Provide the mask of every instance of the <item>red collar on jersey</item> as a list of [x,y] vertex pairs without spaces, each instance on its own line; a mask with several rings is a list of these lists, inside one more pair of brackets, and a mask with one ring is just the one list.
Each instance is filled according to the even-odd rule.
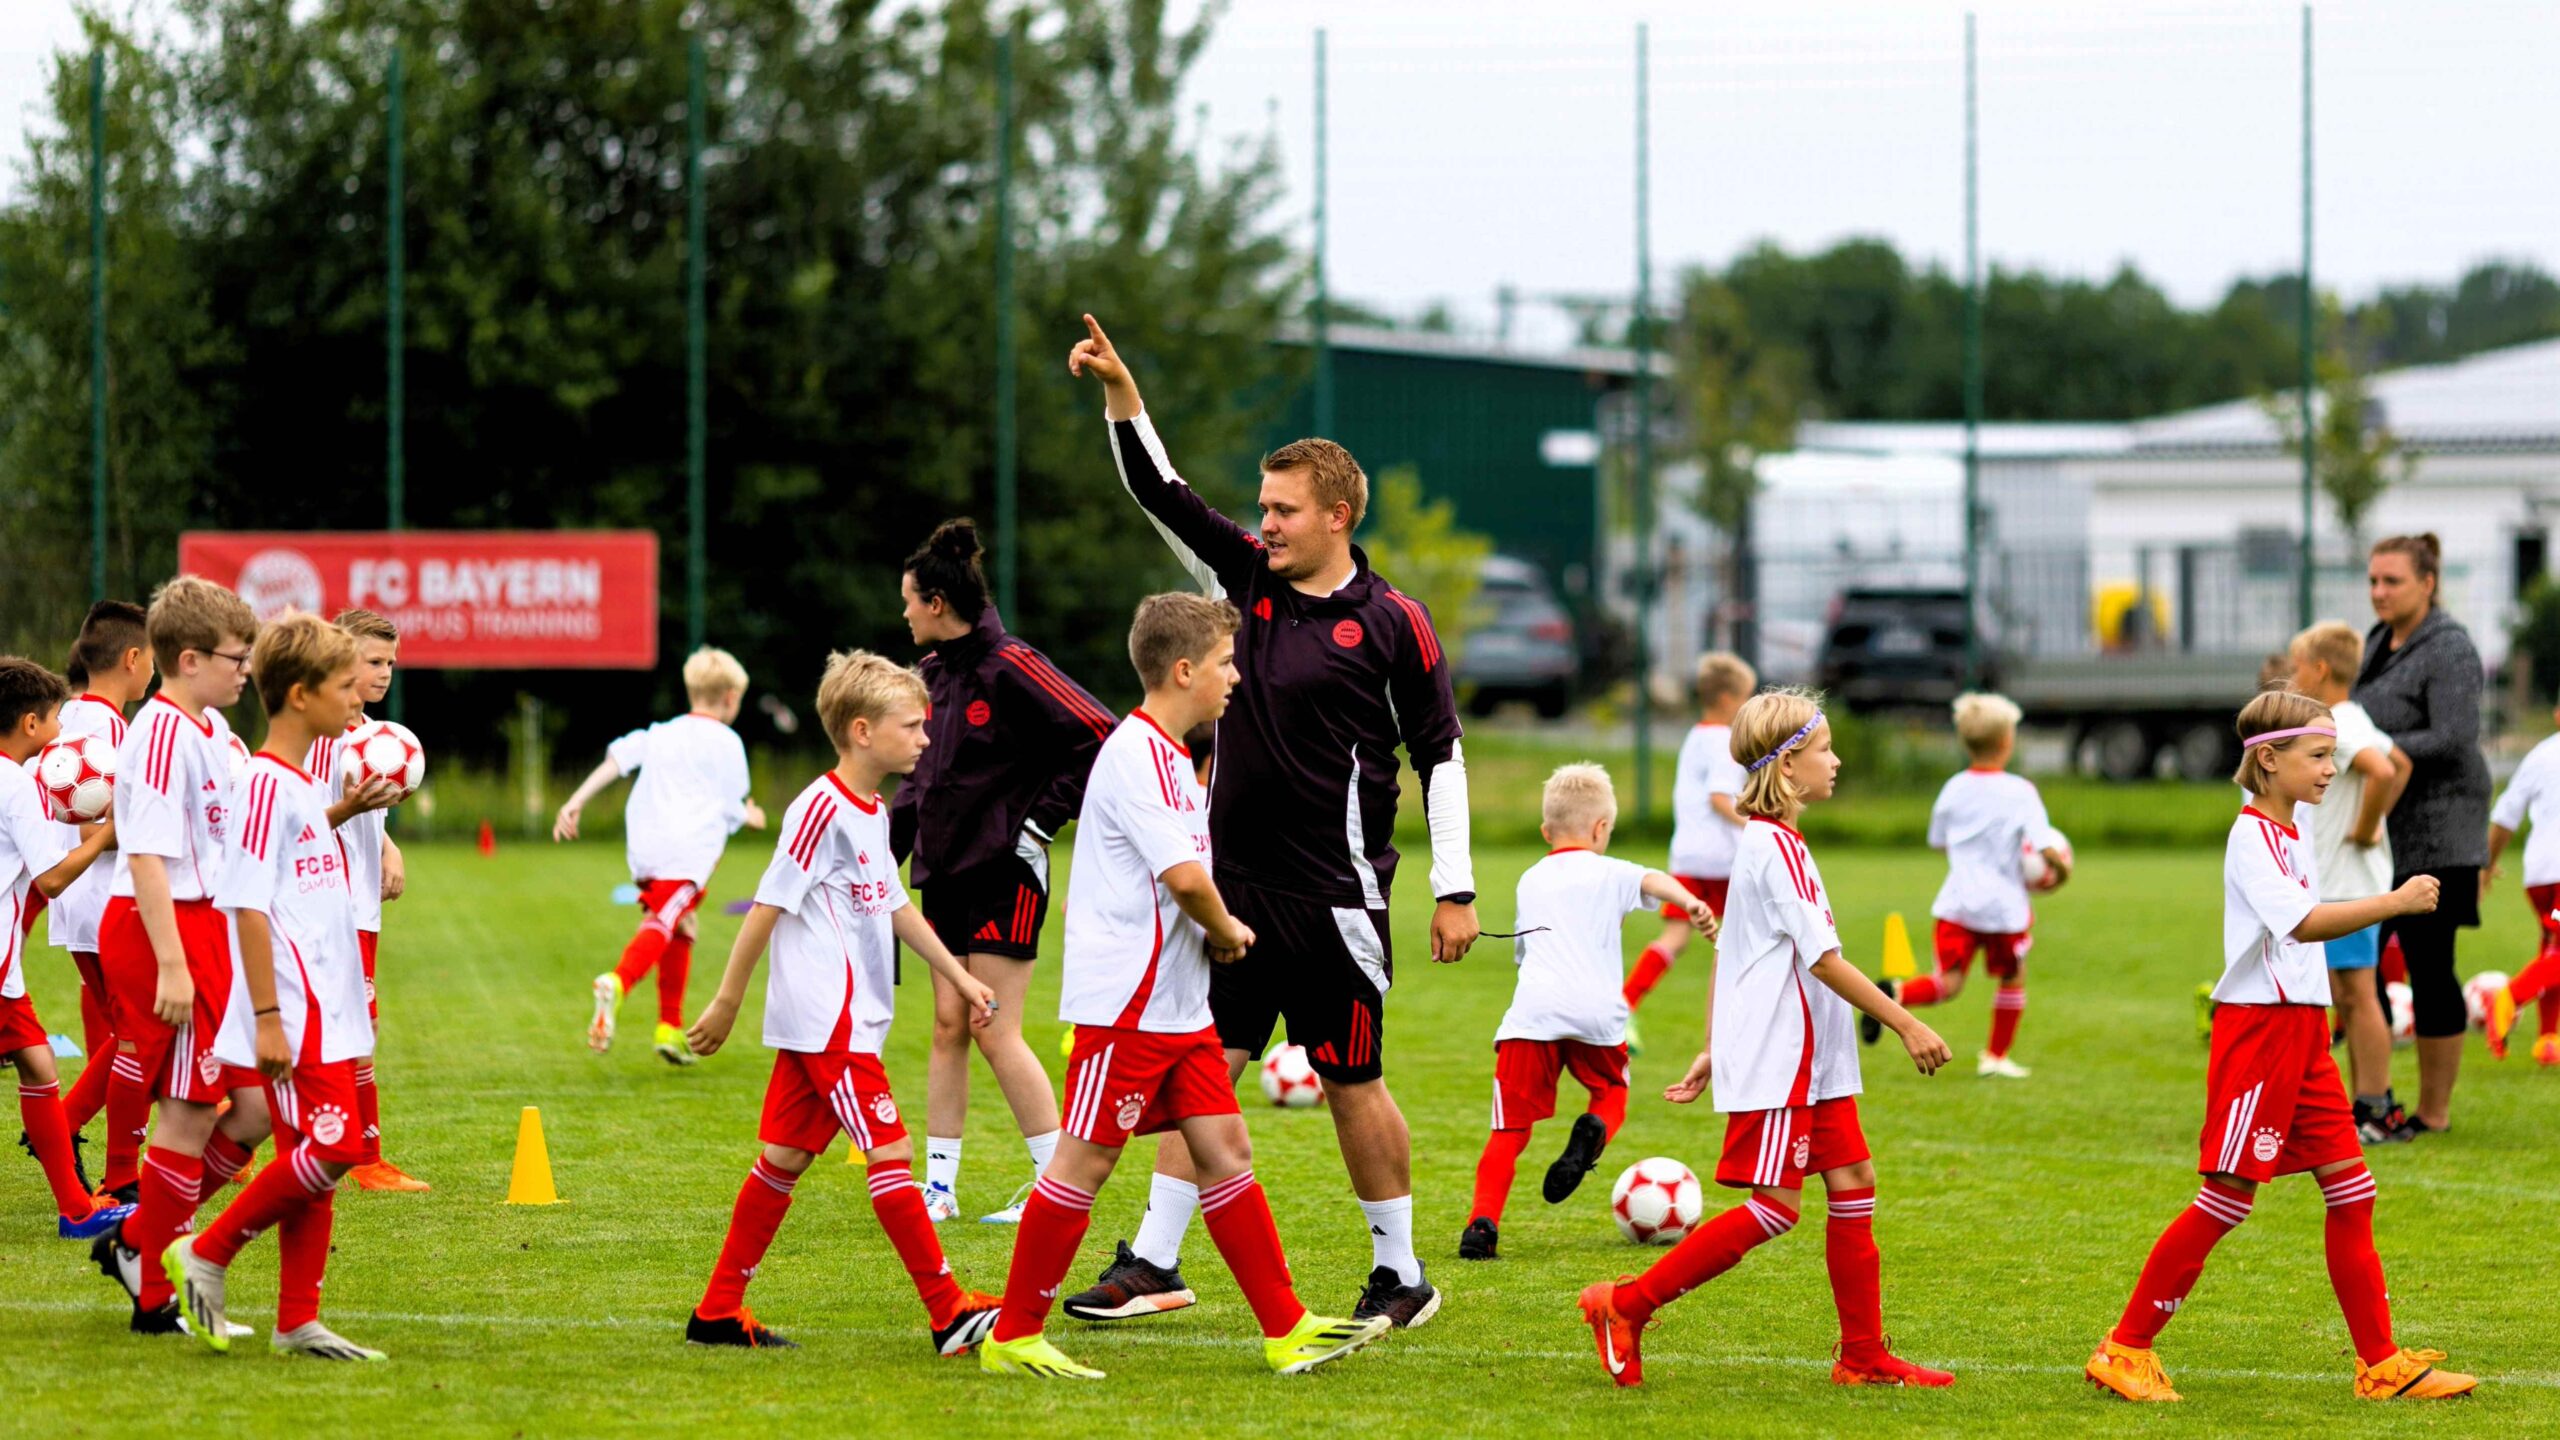
[[2282,830],[2291,839],[2299,839],[2298,831],[2294,825],[2278,820],[2258,810],[2253,806],[2244,805],[2242,813],[2255,817]]
[[264,758],[272,761],[290,771],[307,782],[311,781],[312,777],[302,770],[299,766],[270,750],[261,749],[254,758]]
[[1796,839],[1800,844],[1805,838],[1793,827],[1772,817],[1757,815],[1749,816],[1749,823],[1760,823],[1769,825]]
[[1591,846],[1579,845],[1567,845],[1553,848],[1546,854],[1550,857],[1566,853],[1580,852],[1597,853]]
[[153,700],[164,703],[197,726],[204,735],[210,737],[213,732],[212,722],[208,719],[188,715],[182,706],[168,696],[165,690],[154,693]]
[[1131,709],[1131,716],[1143,720],[1174,746],[1178,753],[1188,759],[1190,752],[1177,738],[1171,736],[1158,721],[1141,707]]
[[1966,773],[1972,774],[2001,774],[2006,773],[2005,766],[1992,766],[1968,765]]
[[867,800],[855,794],[845,782],[834,770],[826,771],[826,777],[843,796],[846,800],[867,814],[876,814],[879,803],[879,797],[876,793]]
[[84,692],[79,698],[85,701],[101,705],[115,711],[121,716],[121,707],[114,702],[92,692]]

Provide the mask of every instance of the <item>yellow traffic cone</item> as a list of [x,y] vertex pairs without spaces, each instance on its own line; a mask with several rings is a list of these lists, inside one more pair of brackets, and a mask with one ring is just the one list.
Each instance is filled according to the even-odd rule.
[[559,1203],[552,1176],[540,1115],[537,1107],[525,1106],[522,1110],[517,1144],[506,1203],[513,1205],[549,1205]]
[[1899,912],[1890,912],[1886,917],[1881,960],[1883,976],[1890,979],[1907,979],[1917,976],[1916,960],[1904,916]]

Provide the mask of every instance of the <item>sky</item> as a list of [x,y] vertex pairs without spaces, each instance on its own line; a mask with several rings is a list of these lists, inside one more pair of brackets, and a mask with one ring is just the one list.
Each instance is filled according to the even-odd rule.
[[[1219,147],[1277,136],[1287,176],[1279,217],[1301,244],[1312,244],[1314,29],[1328,31],[1330,270],[1335,294],[1404,314],[1445,303],[1469,330],[1491,331],[1500,286],[1531,296],[1630,293],[1636,277],[1634,30],[1650,24],[1651,252],[1659,295],[1683,266],[1721,263],[1763,237],[1805,250],[1851,235],[1882,235],[1918,259],[1960,266],[1963,253],[1963,5],[1907,0],[1231,0],[1191,78],[1186,118]],[[2210,303],[2237,276],[2294,269],[2300,260],[2300,7],[2263,0],[1978,0],[1980,244],[1986,262],[2100,279],[2131,261],[2184,304]],[[2480,258],[2514,256],[2560,271],[2560,4],[2552,0],[2325,0],[2315,15],[2315,274],[2353,299],[2390,282],[2449,281]],[[69,0],[0,0],[0,194],[12,193],[47,49],[77,36]],[[1559,338],[1562,319],[1532,303],[1516,339]],[[1196,13],[1200,0],[1172,0],[1178,20]]]

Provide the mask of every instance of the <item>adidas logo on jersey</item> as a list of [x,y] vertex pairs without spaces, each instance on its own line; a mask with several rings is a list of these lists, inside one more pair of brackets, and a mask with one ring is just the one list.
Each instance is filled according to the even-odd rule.
[[975,934],[974,939],[982,941],[1002,941],[1004,936],[995,922],[989,921]]
[[316,829],[306,823],[297,837],[297,844],[308,844],[313,842],[317,837]]

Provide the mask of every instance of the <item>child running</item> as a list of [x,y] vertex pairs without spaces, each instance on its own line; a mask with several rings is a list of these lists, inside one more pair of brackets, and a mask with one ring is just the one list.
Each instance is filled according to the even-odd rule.
[[921,676],[880,656],[859,650],[831,655],[819,685],[816,709],[839,763],[804,789],[786,812],[777,845],[736,939],[717,992],[689,1032],[693,1053],[711,1056],[726,1043],[757,961],[771,948],[763,1041],[776,1052],[759,1135],[765,1146],[743,1182],[714,1272],[685,1329],[691,1344],[761,1348],[797,1348],[757,1320],[744,1304],[745,1291],[789,1208],[798,1179],[842,1130],[863,1153],[873,1209],[924,1303],[932,1345],[940,1356],[964,1355],[982,1339],[995,1317],[996,1297],[961,1288],[951,1273],[912,1171],[912,1148],[880,1057],[893,1016],[895,948],[902,942],[967,1000],[974,1025],[985,1026],[996,1013],[992,992],[953,957],[911,902],[899,878],[879,789],[889,776],[909,774],[926,746],[927,692]]
[[1592,1284],[1579,1297],[1604,1367],[1619,1387],[1641,1384],[1640,1337],[1658,1309],[1735,1266],[1749,1250],[1794,1228],[1807,1175],[1820,1175],[1827,1194],[1826,1256],[1842,1336],[1830,1377],[1836,1385],[1946,1386],[1954,1376],[1891,1355],[1882,1329],[1880,1259],[1873,1232],[1876,1173],[1859,1124],[1856,1097],[1862,1088],[1852,1006],[1896,1032],[1922,1074],[1933,1074],[1952,1057],[1944,1041],[1844,960],[1829,899],[1808,848],[1793,824],[1807,806],[1833,795],[1840,763],[1815,696],[1799,691],[1769,691],[1744,703],[1733,720],[1733,753],[1748,775],[1737,807],[1749,820],[1737,850],[1707,1016],[1708,1043],[1664,1098],[1691,1104],[1713,1085],[1714,1107],[1729,1115],[1717,1182],[1750,1191],[1742,1203],[1704,1222],[1638,1278]]
[[1543,788],[1541,834],[1553,849],[1523,874],[1516,891],[1514,958],[1519,970],[1513,1001],[1498,1028],[1491,1133],[1478,1164],[1472,1216],[1459,1241],[1460,1259],[1497,1259],[1500,1220],[1533,1124],[1554,1115],[1560,1075],[1569,1072],[1591,1095],[1587,1111],[1574,1120],[1565,1149],[1546,1172],[1542,1192],[1547,1204],[1560,1204],[1575,1191],[1624,1122],[1628,1096],[1625,998],[1617,987],[1623,916],[1656,903],[1675,910],[1711,941],[1717,930],[1712,901],[1674,876],[1606,856],[1618,806],[1607,770],[1586,762],[1556,769]]
[[[1701,718],[1681,744],[1673,793],[1674,829],[1668,857],[1670,871],[1689,895],[1703,898],[1712,914],[1722,915],[1734,854],[1745,823],[1735,805],[1745,775],[1731,755],[1731,720],[1758,685],[1754,670],[1730,652],[1712,652],[1699,658],[1695,678]],[[1642,953],[1623,987],[1630,1049],[1640,1050],[1633,1014],[1699,931],[1685,901],[1662,905],[1663,932]]]
[[[2490,995],[2485,1027],[2488,1047],[2494,1057],[2504,1059],[2521,1006],[2539,1001],[2539,1032],[2532,1049],[2533,1058],[2544,1067],[2560,1066],[2560,733],[2539,742],[2525,757],[2492,810],[2487,836],[2488,860],[2481,882],[2484,894],[2499,873],[2499,863],[2517,831],[2528,828],[2523,861],[2525,896],[2537,919],[2539,952],[2503,989]],[[2560,723],[2560,708],[2554,708],[2555,723]]]
[[[2034,783],[2007,770],[2022,715],[2017,704],[1997,694],[1967,693],[1953,703],[1954,726],[1971,759],[1968,768],[1946,782],[1932,807],[1928,843],[1948,856],[1948,875],[1934,903],[1936,971],[1905,982],[1881,981],[1884,992],[1909,1008],[1936,1005],[1960,994],[1977,953],[1997,983],[1990,1034],[1977,1062],[1977,1076],[2023,1080],[2032,1072],[2009,1057],[2026,1004],[2025,965],[2032,942],[2030,893],[2020,864],[2027,849],[2038,851],[2047,869],[2039,889],[2052,890],[2069,878],[2069,856],[2051,837],[2049,819]],[[1861,1039],[1870,1045],[1880,1038],[1882,1026],[1871,1014],[1860,1021]]]
[[2279,690],[2258,694],[2238,715],[2244,755],[2235,780],[2250,797],[2229,832],[2224,863],[2224,974],[2218,982],[2199,1163],[2203,1189],[2156,1242],[2120,1319],[2085,1365],[2091,1382],[2129,1401],[2178,1401],[2152,1343],[2186,1300],[2215,1244],[2249,1217],[2257,1187],[2276,1176],[2310,1171],[2324,1192],[2327,1267],[2356,1353],[2355,1394],[2365,1399],[2428,1398],[2468,1394],[2477,1378],[2434,1367],[2443,1354],[2397,1347],[2372,1225],[2376,1192],[2330,1048],[2326,1010],[2331,982],[2321,943],[2392,918],[2434,910],[2440,883],[2420,874],[2390,893],[2353,901],[2320,902],[2314,853],[2290,822],[2297,804],[2320,805],[2334,777],[2335,726],[2329,709],[2299,692]]

